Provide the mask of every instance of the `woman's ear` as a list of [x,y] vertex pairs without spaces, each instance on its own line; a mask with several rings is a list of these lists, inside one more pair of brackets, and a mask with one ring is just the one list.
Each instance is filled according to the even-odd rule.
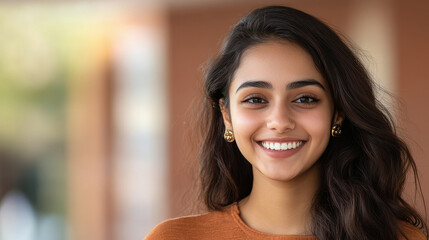
[[342,125],[342,121],[343,122],[345,118],[345,114],[344,113],[340,111],[336,111],[334,116],[334,120],[333,123],[336,124]]
[[225,106],[225,101],[222,97],[219,101],[219,104],[223,119],[225,127],[225,129],[227,129],[232,130],[232,126],[230,118],[229,110],[230,109]]

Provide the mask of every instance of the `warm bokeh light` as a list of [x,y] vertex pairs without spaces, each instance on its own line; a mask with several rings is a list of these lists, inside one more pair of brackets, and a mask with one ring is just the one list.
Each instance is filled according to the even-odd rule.
[[[166,157],[165,38],[165,18],[162,11],[141,4],[97,3],[72,3],[4,4],[0,9],[0,131],[2,180],[0,200],[0,239],[28,240],[33,239],[140,239],[149,227],[167,216],[164,203],[166,187],[151,188],[151,180],[159,182],[160,186],[164,186]],[[13,222],[4,220],[13,212],[18,214]],[[18,227],[24,224],[29,228]]]
[[[188,141],[189,120],[196,117],[190,109],[199,99],[205,64],[221,47],[222,40],[236,21],[253,8],[271,4],[283,4],[303,10],[320,18],[348,37],[379,85],[393,93],[395,97],[380,96],[394,114],[400,126],[399,131],[411,145],[420,172],[424,195],[429,199],[429,178],[423,174],[428,171],[429,115],[426,105],[426,95],[429,90],[427,68],[429,32],[426,27],[429,4],[422,1],[349,1],[327,0],[322,4],[315,0],[289,1],[258,1],[194,0],[172,1],[47,1],[1,1],[0,6],[0,240],[83,240],[122,240],[141,239],[158,223],[167,218],[187,214],[195,204],[190,199],[195,194],[194,173],[197,166],[195,153]],[[422,204],[417,201],[416,206],[422,212]],[[411,196],[413,189],[406,189]]]

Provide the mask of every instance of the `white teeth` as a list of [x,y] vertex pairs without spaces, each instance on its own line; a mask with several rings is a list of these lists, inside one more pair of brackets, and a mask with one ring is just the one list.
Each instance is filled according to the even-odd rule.
[[294,149],[302,145],[303,142],[302,141],[292,142],[284,143],[286,142],[281,143],[277,142],[264,142],[266,141],[262,142],[262,145],[264,148],[279,151],[283,151],[287,150]]

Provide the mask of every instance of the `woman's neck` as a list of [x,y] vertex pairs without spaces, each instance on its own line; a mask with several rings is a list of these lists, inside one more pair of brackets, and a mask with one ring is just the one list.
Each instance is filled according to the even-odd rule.
[[306,172],[291,181],[283,182],[270,179],[261,174],[258,170],[254,169],[254,179],[252,191],[248,197],[239,202],[240,214],[244,222],[250,227],[258,231],[275,234],[294,235],[311,235],[311,208],[313,199],[317,191],[320,181],[319,166],[316,164]]

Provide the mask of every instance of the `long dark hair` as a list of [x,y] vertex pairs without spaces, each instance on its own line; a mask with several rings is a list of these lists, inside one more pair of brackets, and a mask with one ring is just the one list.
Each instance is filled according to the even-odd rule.
[[424,220],[402,197],[407,172],[411,169],[418,181],[416,165],[406,145],[397,136],[392,118],[376,98],[373,89],[374,85],[365,68],[352,51],[333,30],[316,18],[298,10],[280,6],[272,6],[255,10],[238,22],[227,38],[219,55],[213,62],[207,71],[204,83],[206,98],[201,116],[203,139],[200,156],[201,195],[207,208],[211,210],[219,210],[249,195],[252,188],[252,167],[242,155],[235,143],[227,143],[223,138],[224,125],[218,103],[222,97],[228,107],[228,92],[232,77],[239,64],[242,54],[251,46],[265,42],[279,39],[289,41],[299,45],[311,55],[315,65],[330,87],[335,109],[345,115],[341,138],[331,138],[329,144],[319,160],[322,166],[321,187],[314,198],[312,210],[313,216],[312,231],[320,240],[331,239],[363,240],[367,239],[388,240],[398,239],[399,221],[407,222],[423,230],[427,237],[427,227]]

